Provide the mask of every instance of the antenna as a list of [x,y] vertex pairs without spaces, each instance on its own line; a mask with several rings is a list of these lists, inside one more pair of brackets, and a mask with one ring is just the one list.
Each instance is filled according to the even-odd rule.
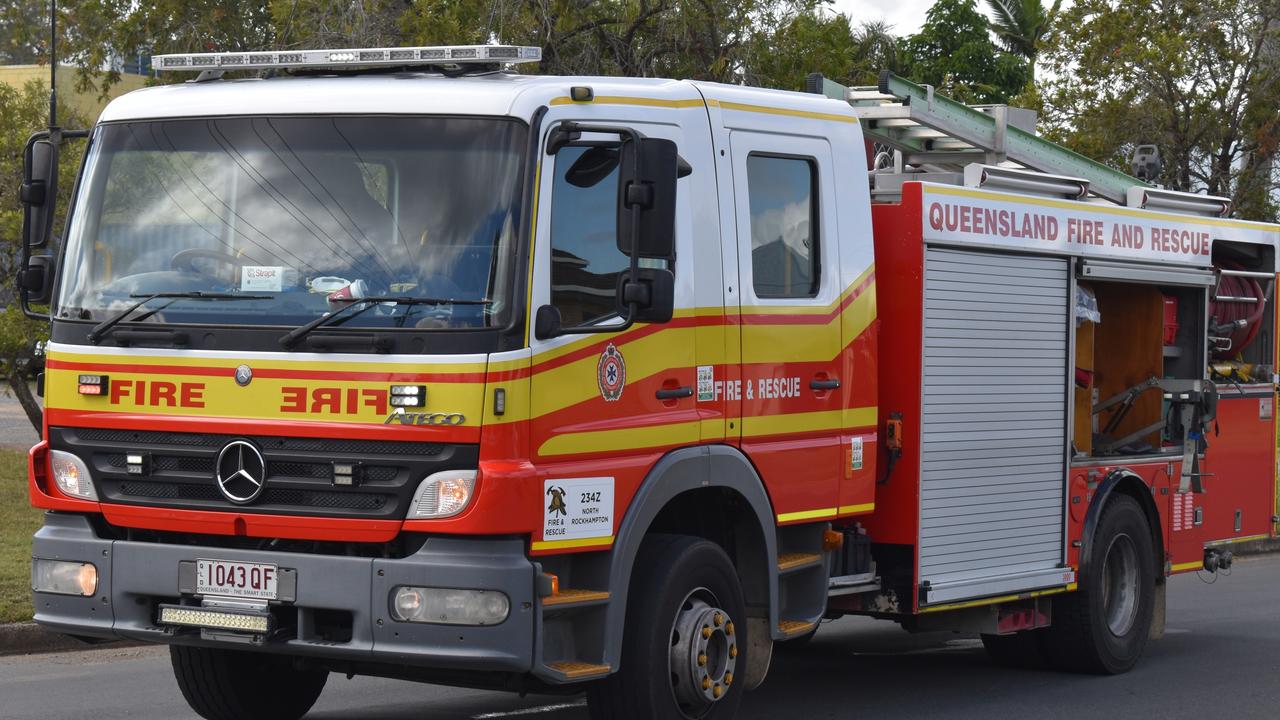
[[57,54],[56,50],[57,40],[56,20],[57,12],[56,0],[50,0],[50,46],[49,50],[50,62],[50,86],[49,109],[49,125],[51,129],[57,127],[57,95],[56,82]]

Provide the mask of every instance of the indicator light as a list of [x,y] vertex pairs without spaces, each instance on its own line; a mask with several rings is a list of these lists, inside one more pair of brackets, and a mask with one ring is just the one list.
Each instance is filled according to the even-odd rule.
[[109,381],[108,376],[102,375],[82,374],[78,376],[78,393],[82,395],[89,395],[98,396],[107,394],[109,386]]

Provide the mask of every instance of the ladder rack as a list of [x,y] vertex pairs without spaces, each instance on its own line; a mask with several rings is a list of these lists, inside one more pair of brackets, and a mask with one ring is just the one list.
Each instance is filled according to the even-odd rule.
[[[1005,106],[978,108],[968,106],[935,93],[932,86],[921,86],[885,71],[881,76],[878,87],[846,87],[815,74],[807,79],[806,90],[850,103],[863,125],[864,135],[876,142],[887,145],[900,152],[906,164],[960,172],[970,163],[997,165],[1007,160],[1039,172],[1087,180],[1089,192],[1121,205],[1127,205],[1130,188],[1146,189],[1153,187],[1129,175],[1071,151],[1011,122],[1010,109]],[[1178,193],[1192,198],[1207,199],[1203,196]],[[1221,208],[1220,199],[1212,207]]]

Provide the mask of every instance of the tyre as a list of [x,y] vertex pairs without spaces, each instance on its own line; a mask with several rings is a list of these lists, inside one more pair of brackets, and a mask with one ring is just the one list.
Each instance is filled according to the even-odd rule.
[[1042,637],[1045,630],[1028,630],[1009,635],[981,635],[981,640],[987,655],[994,664],[1007,668],[1039,669],[1045,667],[1045,657],[1042,647]]
[[747,644],[744,599],[733,563],[717,544],[689,536],[655,535],[645,540],[637,557],[630,584],[621,666],[612,676],[593,685],[588,692],[589,716],[595,720],[723,720],[734,717],[745,689],[733,675],[746,669]]
[[302,670],[294,667],[292,658],[251,652],[179,646],[170,646],[171,660],[176,680],[187,702],[194,711],[208,720],[296,720],[306,714],[318,698],[326,682],[328,672],[323,670]]
[[1056,667],[1069,671],[1102,674],[1120,674],[1133,668],[1146,646],[1152,622],[1155,596],[1155,557],[1151,532],[1145,514],[1135,499],[1124,495],[1115,495],[1107,501],[1092,540],[1090,564],[1083,568],[1078,592],[1055,598],[1053,606],[1053,623],[1044,636],[1047,659]]

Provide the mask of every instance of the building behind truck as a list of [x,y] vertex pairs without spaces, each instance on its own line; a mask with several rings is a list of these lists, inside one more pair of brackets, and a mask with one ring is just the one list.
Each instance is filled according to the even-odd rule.
[[[183,696],[206,719],[301,717],[334,672],[530,692],[587,692],[593,718],[729,718],[766,676],[774,643],[806,639],[823,619],[859,613],[919,628],[979,632],[992,659],[1103,674],[1127,672],[1163,630],[1166,578],[1231,567],[1233,543],[1276,536],[1275,318],[1276,226],[1232,219],[1227,201],[1155,188],[1035,137],[1033,119],[1006,108],[969,108],[887,73],[875,88],[846,88],[812,76],[807,94],[671,80],[519,76],[510,68],[539,58],[536,47],[462,46],[156,56],[156,71],[201,73],[191,82],[133,92],[110,103],[93,129],[61,248],[46,253],[61,128],[33,136],[26,155],[23,302],[51,305],[43,439],[30,453],[31,502],[49,512],[32,545],[36,622],[69,635],[168,643]],[[225,79],[226,70],[274,69],[271,79]]]

